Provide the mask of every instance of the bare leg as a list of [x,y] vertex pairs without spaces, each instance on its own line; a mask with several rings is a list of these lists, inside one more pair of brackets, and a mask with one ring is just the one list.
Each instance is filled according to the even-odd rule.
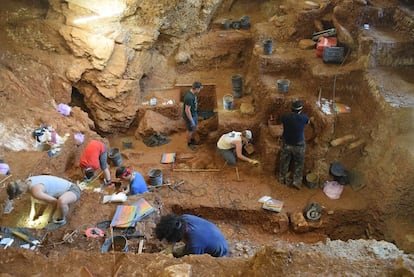
[[65,219],[69,211],[69,204],[73,203],[77,201],[77,197],[76,194],[71,191],[68,191],[59,197],[59,198],[57,202],[57,209],[55,213],[55,218],[61,218]]

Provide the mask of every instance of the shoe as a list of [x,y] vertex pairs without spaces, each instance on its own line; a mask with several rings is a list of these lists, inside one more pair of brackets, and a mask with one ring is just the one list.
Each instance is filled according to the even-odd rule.
[[298,190],[302,189],[301,188],[301,185],[293,182],[292,184],[292,188],[293,187]]
[[279,183],[285,185],[286,185],[286,180],[283,178],[279,178]]
[[60,225],[65,225],[66,223],[66,219],[62,218],[56,218],[58,219],[54,219],[53,222],[54,223]]
[[188,143],[188,147],[192,150],[195,151],[197,148],[197,146],[191,143]]

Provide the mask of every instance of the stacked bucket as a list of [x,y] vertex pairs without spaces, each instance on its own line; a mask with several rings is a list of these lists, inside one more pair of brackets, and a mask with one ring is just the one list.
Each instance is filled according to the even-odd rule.
[[233,94],[234,98],[241,98],[242,96],[242,76],[238,74],[232,76],[232,84]]

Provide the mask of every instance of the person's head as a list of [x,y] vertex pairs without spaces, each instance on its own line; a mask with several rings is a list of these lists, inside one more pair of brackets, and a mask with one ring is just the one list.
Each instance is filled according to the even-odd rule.
[[93,179],[95,176],[95,171],[92,167],[88,166],[85,168],[84,169],[84,174],[86,179],[89,180]]
[[118,168],[117,169],[115,174],[116,178],[123,179],[125,179],[131,176],[132,172],[132,170],[131,169],[127,167],[122,166]]
[[9,183],[6,190],[10,201],[22,194],[26,192],[28,188],[28,184],[23,180],[17,180]]
[[248,143],[249,142],[252,140],[252,133],[251,131],[246,129],[246,131],[245,129],[242,133],[242,137],[246,139]]
[[292,112],[299,113],[301,112],[303,108],[303,104],[302,101],[298,100],[297,100],[293,102],[292,105],[291,110],[292,108]]
[[167,242],[172,243],[178,242],[182,240],[184,236],[185,232],[185,221],[179,216],[172,214],[167,214],[169,215],[162,216],[159,223],[156,225],[155,232],[156,238],[161,241],[165,238]]
[[199,92],[203,87],[201,83],[202,82],[197,81],[193,83],[192,86],[192,91],[195,92]]

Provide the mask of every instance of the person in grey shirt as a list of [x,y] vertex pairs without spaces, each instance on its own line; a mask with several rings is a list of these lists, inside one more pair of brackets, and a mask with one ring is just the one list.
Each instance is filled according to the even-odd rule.
[[13,198],[20,194],[30,190],[31,196],[37,199],[48,203],[54,205],[53,223],[62,225],[66,224],[66,217],[69,211],[69,204],[76,202],[80,199],[80,188],[75,184],[65,179],[59,177],[48,175],[39,175],[37,176],[32,176],[24,180],[18,180],[9,184],[8,192],[14,192],[14,194],[8,196]]

